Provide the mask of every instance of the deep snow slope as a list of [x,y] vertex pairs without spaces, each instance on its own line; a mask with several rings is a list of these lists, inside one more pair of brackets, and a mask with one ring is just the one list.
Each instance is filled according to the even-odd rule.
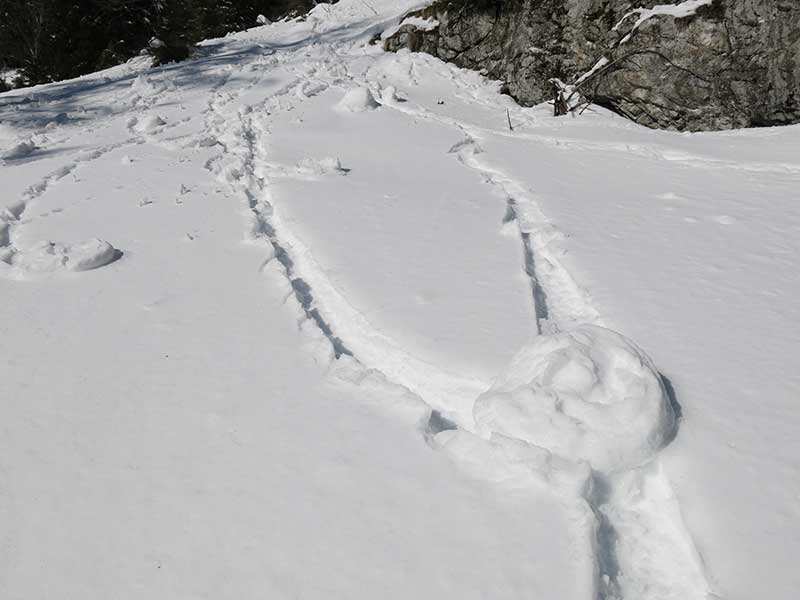
[[152,70],[137,61],[86,78],[0,95],[0,307],[2,435],[0,439],[0,594],[4,598],[595,598],[623,600],[793,598],[800,582],[792,557],[800,553],[799,355],[800,129],[794,128],[686,136],[645,130],[599,110],[555,120],[546,106],[523,110],[481,77],[419,54],[386,54],[370,42],[417,2],[344,0],[315,8],[305,21],[277,23],[204,44],[196,60]]

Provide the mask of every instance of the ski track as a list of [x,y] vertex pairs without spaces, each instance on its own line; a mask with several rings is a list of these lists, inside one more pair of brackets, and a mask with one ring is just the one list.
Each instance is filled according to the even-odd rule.
[[[61,179],[112,151],[132,144],[155,143],[172,150],[189,146],[220,146],[219,153],[207,161],[206,169],[223,182],[242,200],[249,223],[248,239],[268,249],[267,263],[274,260],[304,315],[325,336],[336,359],[345,358],[333,371],[356,385],[371,373],[405,390],[431,411],[423,434],[429,438],[439,432],[458,428],[472,432],[474,425],[469,403],[484,390],[482,383],[444,372],[414,357],[376,329],[331,284],[313,258],[313,250],[304,246],[275,212],[270,189],[270,177],[301,175],[275,166],[269,161],[270,111],[287,110],[304,101],[313,90],[347,89],[357,85],[378,86],[366,73],[362,78],[352,74],[348,60],[362,56],[341,39],[330,43],[324,56],[314,56],[314,65],[295,66],[307,50],[305,44],[278,52],[273,48],[250,64],[251,72],[281,69],[290,76],[289,82],[251,106],[240,100],[264,81],[266,72],[231,90],[234,72],[244,65],[229,66],[208,90],[209,101],[201,114],[203,132],[163,139],[156,134],[187,123],[190,119],[176,121],[151,134],[135,134],[124,141],[102,147],[73,159],[30,186],[20,199],[0,212],[0,252],[14,253],[13,237],[26,209]],[[604,600],[702,599],[711,593],[701,560],[681,519],[680,507],[657,458],[650,463],[623,473],[592,473],[592,484],[581,496],[597,519],[594,549],[597,572],[597,597]],[[583,323],[603,324],[588,295],[562,264],[561,235],[540,210],[534,194],[526,186],[493,165],[481,146],[482,137],[504,136],[570,151],[573,147],[630,152],[653,157],[653,147],[570,141],[542,135],[490,130],[405,103],[383,102],[383,107],[449,127],[462,139],[449,150],[453,157],[507,203],[507,214],[501,226],[516,226],[521,248],[521,265],[530,282],[533,311],[540,334],[547,335]],[[655,157],[692,166],[746,169],[761,172],[800,172],[800,165],[741,164],[659,150]],[[126,103],[127,110],[142,116],[180,90],[139,74],[132,84],[155,85],[156,94]],[[410,81],[417,81],[416,72],[431,65],[431,59],[408,57]],[[681,572],[658,571],[658,558],[677,555]],[[465,101],[486,105],[473,90],[451,77]],[[323,52],[326,32],[312,34],[315,51]],[[373,25],[350,38],[358,41],[377,27]],[[640,565],[630,557],[642,556]]]

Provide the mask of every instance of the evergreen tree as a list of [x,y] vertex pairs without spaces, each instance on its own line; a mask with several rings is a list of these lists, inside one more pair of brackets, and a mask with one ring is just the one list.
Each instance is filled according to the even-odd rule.
[[316,4],[316,0],[0,0],[0,68],[20,69],[24,84],[37,84],[73,77],[120,63],[148,48],[158,64],[187,58],[193,44],[205,38],[218,37],[256,25],[257,15],[263,14],[272,20],[305,12]]

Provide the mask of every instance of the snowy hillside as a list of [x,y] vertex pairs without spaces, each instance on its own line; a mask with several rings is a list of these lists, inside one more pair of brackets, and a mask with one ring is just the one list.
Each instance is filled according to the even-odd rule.
[[553,118],[550,107],[520,108],[494,83],[425,55],[383,52],[373,41],[421,3],[413,0],[343,0],[315,8],[304,21],[276,23],[203,44],[195,60],[151,70],[139,60],[86,78],[0,94],[0,402],[0,597],[10,599],[523,598],[594,600],[794,599],[800,584],[800,368],[800,127],[682,135],[644,129],[599,109],[575,118]]

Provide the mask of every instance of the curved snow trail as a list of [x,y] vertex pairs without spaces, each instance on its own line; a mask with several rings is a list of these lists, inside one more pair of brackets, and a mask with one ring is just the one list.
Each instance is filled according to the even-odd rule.
[[264,115],[283,101],[302,101],[302,97],[294,92],[304,84],[297,78],[277,89],[257,105],[240,107],[238,111],[217,120],[219,127],[215,132],[226,151],[221,159],[207,166],[241,195],[249,215],[248,239],[258,242],[267,242],[273,259],[279,262],[297,300],[308,318],[314,322],[331,342],[336,357],[355,354],[355,358],[367,367],[378,371],[418,396],[426,399],[426,403],[458,420],[461,427],[471,428],[471,400],[485,388],[485,382],[448,373],[408,352],[370,324],[366,318],[343,297],[329,281],[309,250],[286,226],[274,209],[270,196],[268,177],[272,167],[266,154],[264,141],[269,135],[269,119]]

